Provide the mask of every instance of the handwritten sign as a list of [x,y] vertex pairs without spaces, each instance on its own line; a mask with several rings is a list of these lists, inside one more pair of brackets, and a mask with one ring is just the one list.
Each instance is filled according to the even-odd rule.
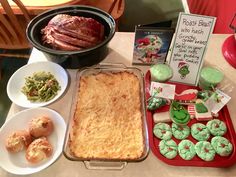
[[206,49],[209,37],[212,32],[215,22],[216,17],[203,16],[199,15],[191,14],[180,13],[178,21],[177,28],[174,41],[172,53],[170,57],[169,64],[173,69],[173,76],[171,81],[176,82],[183,83],[191,85],[198,85],[199,74],[201,67],[203,63],[203,59]]

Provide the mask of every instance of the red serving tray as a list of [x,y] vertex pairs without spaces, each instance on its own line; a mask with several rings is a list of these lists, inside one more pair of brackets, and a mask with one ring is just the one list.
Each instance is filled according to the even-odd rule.
[[[219,111],[219,115],[218,119],[224,121],[227,127],[227,133],[223,136],[226,138],[232,143],[233,147],[233,151],[230,156],[226,157],[222,157],[216,154],[214,160],[209,162],[201,160],[196,154],[195,157],[191,160],[186,160],[182,159],[178,154],[174,159],[168,159],[161,154],[160,153],[158,144],[159,146],[160,139],[156,138],[153,134],[153,128],[155,123],[153,121],[153,114],[154,112],[147,110],[146,113],[148,129],[149,141],[150,147],[155,156],[162,161],[170,165],[179,166],[190,166],[203,167],[201,166],[208,167],[227,167],[232,165],[235,164],[236,160],[236,135],[230,116],[227,106],[224,106],[220,112]],[[149,90],[151,81],[150,80],[150,72],[148,71],[145,76],[145,90],[146,100],[150,97]],[[176,85],[176,93],[180,93],[185,90],[188,89],[198,89],[198,88],[194,86],[190,86],[182,84],[170,83]],[[191,120],[188,124],[189,128],[193,124],[197,122],[200,122],[195,119],[191,119]],[[158,110],[160,112],[168,111],[169,109],[169,105]],[[191,141],[195,144],[197,143],[197,139],[196,141],[190,134],[188,138]],[[172,138],[178,145],[181,140],[176,139],[172,135]],[[207,121],[200,121],[202,123],[206,125]],[[212,137],[210,137],[209,141]]]

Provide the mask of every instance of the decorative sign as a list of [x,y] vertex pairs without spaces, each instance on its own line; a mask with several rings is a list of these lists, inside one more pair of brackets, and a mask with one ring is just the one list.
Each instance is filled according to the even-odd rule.
[[215,17],[204,16],[191,14],[180,13],[178,21],[177,28],[174,41],[172,53],[170,57],[169,64],[173,69],[173,76],[171,81],[176,82],[183,83],[191,85],[198,85],[199,74],[203,61],[204,53],[205,53],[209,37],[213,30],[215,22]]
[[172,38],[173,37],[174,29],[168,28],[146,27],[148,26],[137,26],[135,30],[135,40],[134,45],[133,60],[133,64],[139,64],[150,65],[158,63],[164,63],[167,55]]

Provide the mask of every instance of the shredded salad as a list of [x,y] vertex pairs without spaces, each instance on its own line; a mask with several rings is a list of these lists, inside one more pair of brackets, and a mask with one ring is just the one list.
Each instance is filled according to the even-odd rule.
[[57,94],[57,93],[61,88],[58,82],[54,76],[50,72],[40,71],[41,72],[36,72],[32,74],[34,75],[25,78],[25,84],[22,88],[22,93],[24,93],[26,95],[27,99],[33,102],[46,102],[54,98]]

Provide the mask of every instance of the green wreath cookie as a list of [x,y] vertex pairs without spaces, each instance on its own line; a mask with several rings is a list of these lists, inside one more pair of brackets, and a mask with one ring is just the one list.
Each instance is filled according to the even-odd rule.
[[173,136],[177,139],[182,140],[188,137],[190,133],[190,128],[186,125],[178,125],[174,123],[172,123],[172,132]]
[[195,146],[195,150],[197,155],[198,155],[198,157],[205,161],[212,161],[214,159],[215,155],[215,151],[210,142],[204,141],[199,141],[201,142],[197,142]]
[[222,136],[227,132],[227,128],[224,122],[218,119],[214,119],[212,120],[206,123],[208,124],[206,125],[210,132],[213,136]]
[[192,125],[191,128],[191,134],[193,138],[199,141],[205,141],[209,139],[210,135],[210,133],[208,129],[204,124],[200,123],[196,123]]
[[171,159],[175,158],[177,154],[177,145],[174,140],[170,139],[171,140],[161,140],[159,144],[159,149],[161,154],[166,157],[166,158]]
[[183,158],[185,160],[191,160],[195,155],[196,154],[195,149],[193,142],[192,142],[189,140],[182,140],[178,145],[178,152],[181,158]]
[[220,136],[216,136],[212,138],[211,143],[211,144],[215,150],[218,155],[223,156],[228,156],[232,153],[233,147],[233,146],[228,139],[225,138]]
[[159,123],[155,124],[155,125],[153,129],[153,132],[154,134],[157,138],[166,140],[171,139],[172,135],[171,129],[169,125],[165,123]]

